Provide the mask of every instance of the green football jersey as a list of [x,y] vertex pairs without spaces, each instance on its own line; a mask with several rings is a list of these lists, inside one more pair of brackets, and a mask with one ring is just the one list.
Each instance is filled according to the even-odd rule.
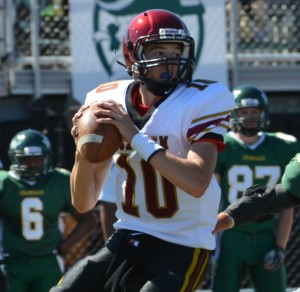
[[300,153],[297,153],[292,159],[286,167],[285,170],[284,174],[282,178],[282,183],[285,189],[291,193],[298,197],[300,197]]
[[[281,177],[284,171],[285,167],[293,156],[300,151],[300,145],[294,136],[281,133],[266,133],[256,145],[252,149],[236,138],[234,132],[228,132],[225,137],[225,149],[219,154],[215,172],[221,176],[222,202],[222,209],[224,209],[230,204],[234,202],[243,195],[247,188],[255,184],[261,184],[269,186],[273,186],[281,181]],[[274,227],[274,219],[261,224],[253,222],[236,228],[237,229],[253,232],[268,229]]]
[[0,216],[3,223],[3,245],[4,253],[20,258],[48,255],[55,250],[62,237],[62,233],[59,229],[58,224],[59,215],[63,212],[74,212],[75,210],[71,204],[70,189],[70,172],[66,170],[57,168],[40,179],[33,186],[12,176],[10,172],[4,171],[0,171]]

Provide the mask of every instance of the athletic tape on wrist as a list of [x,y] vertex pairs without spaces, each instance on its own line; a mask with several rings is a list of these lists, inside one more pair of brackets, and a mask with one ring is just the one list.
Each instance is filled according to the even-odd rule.
[[134,149],[142,156],[144,160],[148,162],[153,155],[154,154],[159,151],[164,150],[164,148],[159,145],[152,140],[146,135],[140,134],[142,133],[137,133],[132,139],[131,143],[131,147]]

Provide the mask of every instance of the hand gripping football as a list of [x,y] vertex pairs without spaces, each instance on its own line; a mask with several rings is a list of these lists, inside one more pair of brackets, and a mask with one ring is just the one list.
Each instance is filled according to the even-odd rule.
[[78,134],[77,147],[83,158],[92,163],[96,163],[101,162],[111,157],[120,147],[122,143],[122,137],[119,132],[117,128],[113,125],[109,124],[99,124],[96,122],[96,118],[93,113],[97,106],[96,105],[92,105],[84,111],[82,116],[77,120],[77,129]]

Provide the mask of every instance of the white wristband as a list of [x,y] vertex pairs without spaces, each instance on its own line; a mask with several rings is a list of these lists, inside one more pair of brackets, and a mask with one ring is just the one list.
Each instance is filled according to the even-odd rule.
[[165,149],[156,143],[147,136],[140,133],[138,133],[132,138],[131,143],[131,147],[137,151],[144,160],[148,162],[153,155],[157,152],[160,151],[165,150]]

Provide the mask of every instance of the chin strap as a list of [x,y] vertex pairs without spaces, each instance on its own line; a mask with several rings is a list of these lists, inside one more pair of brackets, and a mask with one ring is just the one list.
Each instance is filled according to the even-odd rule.
[[140,83],[145,84],[145,87],[146,85],[148,91],[149,91],[156,96],[166,97],[168,95],[177,87],[177,84],[156,83],[153,82],[153,81],[145,79],[146,80],[136,80]]

